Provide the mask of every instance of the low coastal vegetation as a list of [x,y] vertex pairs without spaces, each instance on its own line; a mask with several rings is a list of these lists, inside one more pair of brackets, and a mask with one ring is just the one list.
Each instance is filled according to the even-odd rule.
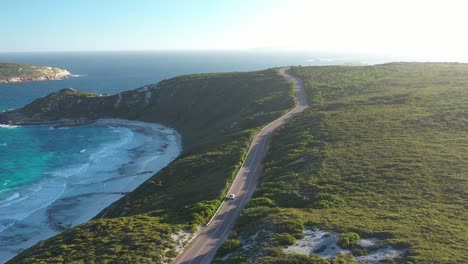
[[[359,240],[380,241],[371,249],[376,251],[390,247],[403,254],[384,261],[388,263],[467,263],[468,226],[467,202],[468,158],[468,65],[445,63],[392,63],[383,65],[354,67],[338,66],[316,67],[293,67],[293,73],[304,80],[308,97],[312,107],[275,133],[258,188],[245,209],[228,241],[241,241],[236,249],[226,251],[223,245],[214,263],[356,263],[369,253]],[[327,249],[321,247],[309,255],[287,253],[284,248],[305,236],[304,230],[329,230],[337,234],[335,246],[346,248],[350,253],[324,259],[316,255]]]
[[22,82],[29,81],[57,80],[67,78],[71,76],[70,72],[62,69],[44,66],[26,64],[4,63],[0,63],[0,83]]
[[295,104],[291,84],[277,74],[276,69],[257,72],[241,73],[201,74],[178,77],[117,95],[102,95],[86,93],[72,89],[65,89],[54,94],[36,100],[22,109],[0,114],[0,122],[33,123],[79,120],[77,124],[88,122],[101,117],[122,118],[161,123],[177,129],[182,136],[184,151],[182,155],[135,190],[107,208],[92,221],[70,229],[23,252],[8,263],[169,263],[178,253],[199,225],[207,222],[225,196],[228,187],[247,152],[253,132],[288,111]]
[[163,262],[166,252],[169,252],[174,246],[175,242],[171,236],[176,230],[172,225],[161,223],[156,219],[146,215],[139,215],[132,217],[123,217],[90,222],[72,229],[65,230],[63,233],[37,245],[35,251],[31,254],[39,256],[37,257],[30,256],[17,261],[24,263],[107,263],[111,260],[119,260],[119,263],[146,263],[150,262],[159,263]]

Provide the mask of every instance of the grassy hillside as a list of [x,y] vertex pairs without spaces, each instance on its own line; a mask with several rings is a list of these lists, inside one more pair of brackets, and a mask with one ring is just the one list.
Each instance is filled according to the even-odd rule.
[[[380,247],[390,245],[395,248],[407,250],[403,257],[393,261],[412,263],[468,263],[468,221],[467,205],[468,197],[468,64],[393,63],[384,65],[360,67],[295,67],[293,72],[305,81],[308,96],[313,107],[275,134],[259,186],[248,206],[244,211],[230,240],[244,242],[250,237],[250,246],[239,249],[223,246],[218,258],[230,251],[236,252],[226,257],[228,263],[325,263],[323,259],[301,255],[284,254],[283,245],[294,243],[295,239],[303,237],[303,227],[319,228],[342,233],[355,232],[362,238],[380,238],[383,243]],[[342,256],[340,260],[336,259],[333,263],[355,263],[352,256]],[[364,249],[357,247],[351,249],[355,255],[366,254]],[[267,232],[251,237],[260,230]]]
[[7,123],[10,116],[21,115],[20,119],[13,117],[16,121],[34,122],[53,121],[63,118],[81,118],[94,119],[102,117],[112,117],[161,123],[174,128],[183,135],[184,149],[188,149],[195,145],[202,145],[208,141],[248,129],[272,120],[287,108],[293,106],[293,95],[289,84],[278,75],[274,69],[258,72],[238,73],[197,74],[178,77],[163,81],[155,85],[150,85],[134,90],[114,95],[101,95],[83,92],[68,88],[43,98],[37,99],[22,109],[0,116],[0,122]]
[[259,72],[192,75],[179,77],[118,95],[110,96],[91,95],[68,89],[38,100],[16,112],[7,114],[0,118],[6,119],[11,118],[30,120],[56,120],[63,117],[78,118],[116,117],[163,123],[177,129],[183,136],[184,152],[181,156],[134,191],[106,209],[94,220],[66,231],[27,250],[9,262],[22,263],[41,262],[48,263],[65,262],[107,263],[111,262],[126,263],[160,263],[168,261],[177,255],[177,237],[172,236],[183,229],[193,231],[198,224],[205,223],[214,212],[224,197],[228,186],[245,155],[252,135],[258,128],[274,119],[293,107],[294,101],[291,85],[273,70]]
[[60,79],[64,78],[69,77],[70,73],[68,71],[56,68],[44,66],[24,64],[6,63],[0,63],[0,83],[30,81],[39,80]]

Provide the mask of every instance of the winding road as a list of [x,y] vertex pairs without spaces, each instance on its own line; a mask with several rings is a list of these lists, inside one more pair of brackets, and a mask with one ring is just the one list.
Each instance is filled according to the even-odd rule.
[[304,91],[303,81],[289,73],[289,68],[280,68],[279,74],[294,83],[296,91],[297,103],[294,109],[262,128],[254,137],[244,162],[237,174],[228,193],[236,195],[236,199],[223,202],[214,216],[207,225],[201,228],[198,235],[186,247],[180,256],[173,262],[179,264],[200,264],[210,263],[214,257],[218,248],[225,240],[229,235],[235,222],[240,215],[241,211],[252,195],[255,190],[257,182],[262,170],[262,162],[266,155],[273,131],[287,122],[296,115],[305,110],[308,106]]

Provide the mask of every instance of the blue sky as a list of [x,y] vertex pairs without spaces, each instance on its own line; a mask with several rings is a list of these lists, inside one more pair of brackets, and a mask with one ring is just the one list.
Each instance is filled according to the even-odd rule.
[[244,49],[264,47],[286,47],[317,51],[382,53],[396,55],[416,55],[449,60],[454,58],[468,60],[468,36],[466,32],[468,3],[464,0],[309,0],[127,0],[120,0],[2,0],[0,8],[0,52],[21,51],[74,51],[97,50],[153,50]]
[[[237,0],[233,1],[199,0],[170,1],[146,0],[123,1],[119,0],[85,0],[73,1],[43,0],[39,1],[31,0],[3,0],[1,4],[0,15],[3,22],[0,28],[0,35],[4,36],[0,44],[0,50],[4,51],[21,50],[27,51],[36,50],[120,50],[175,49],[208,49],[215,48],[221,42],[219,38],[225,36],[230,28],[237,28],[248,27],[248,23],[257,17],[259,11],[267,12],[268,7],[274,8],[273,1],[251,1]],[[223,44],[219,48],[232,48]]]

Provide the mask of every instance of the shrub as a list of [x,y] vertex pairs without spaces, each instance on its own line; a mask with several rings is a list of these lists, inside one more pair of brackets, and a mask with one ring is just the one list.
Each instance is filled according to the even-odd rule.
[[332,264],[356,264],[357,262],[355,258],[350,254],[340,254],[342,255],[338,255],[334,260],[333,258]]
[[357,246],[358,241],[360,238],[360,237],[357,233],[351,232],[347,233],[344,233],[340,234],[339,238],[338,243],[341,248],[353,248]]
[[262,259],[264,260],[259,262],[261,263],[290,264],[329,264],[329,262],[318,256],[309,256],[301,254],[286,254],[288,255],[284,255],[276,257],[273,257],[269,256]]
[[237,239],[228,239],[222,244],[218,251],[218,255],[221,256],[223,256],[230,253],[235,251],[241,247],[241,242]]
[[283,256],[284,254],[284,250],[282,248],[278,247],[269,247],[265,249],[264,250],[264,254],[267,256],[276,257]]
[[203,201],[196,203],[196,204],[189,207],[189,211],[192,215],[193,223],[199,224],[203,224],[204,223],[213,215],[217,208],[218,202],[219,201],[213,200],[209,201]]
[[276,205],[274,201],[268,198],[260,197],[259,198],[255,198],[251,199],[247,206],[245,207],[248,208],[263,206],[270,207],[275,207]]
[[196,233],[198,230],[198,225],[194,223],[194,224],[189,225],[188,227],[188,231],[192,233]]
[[275,238],[281,246],[282,245],[286,246],[288,245],[292,245],[296,243],[296,240],[292,235],[285,233],[281,234],[277,234],[276,233]]
[[281,223],[281,224],[278,229],[281,231],[289,233],[302,233],[302,231],[304,228],[304,223],[300,220],[291,220],[284,223]]
[[169,258],[173,258],[177,257],[178,254],[177,251],[173,250],[170,250],[166,252],[165,255],[165,256]]

